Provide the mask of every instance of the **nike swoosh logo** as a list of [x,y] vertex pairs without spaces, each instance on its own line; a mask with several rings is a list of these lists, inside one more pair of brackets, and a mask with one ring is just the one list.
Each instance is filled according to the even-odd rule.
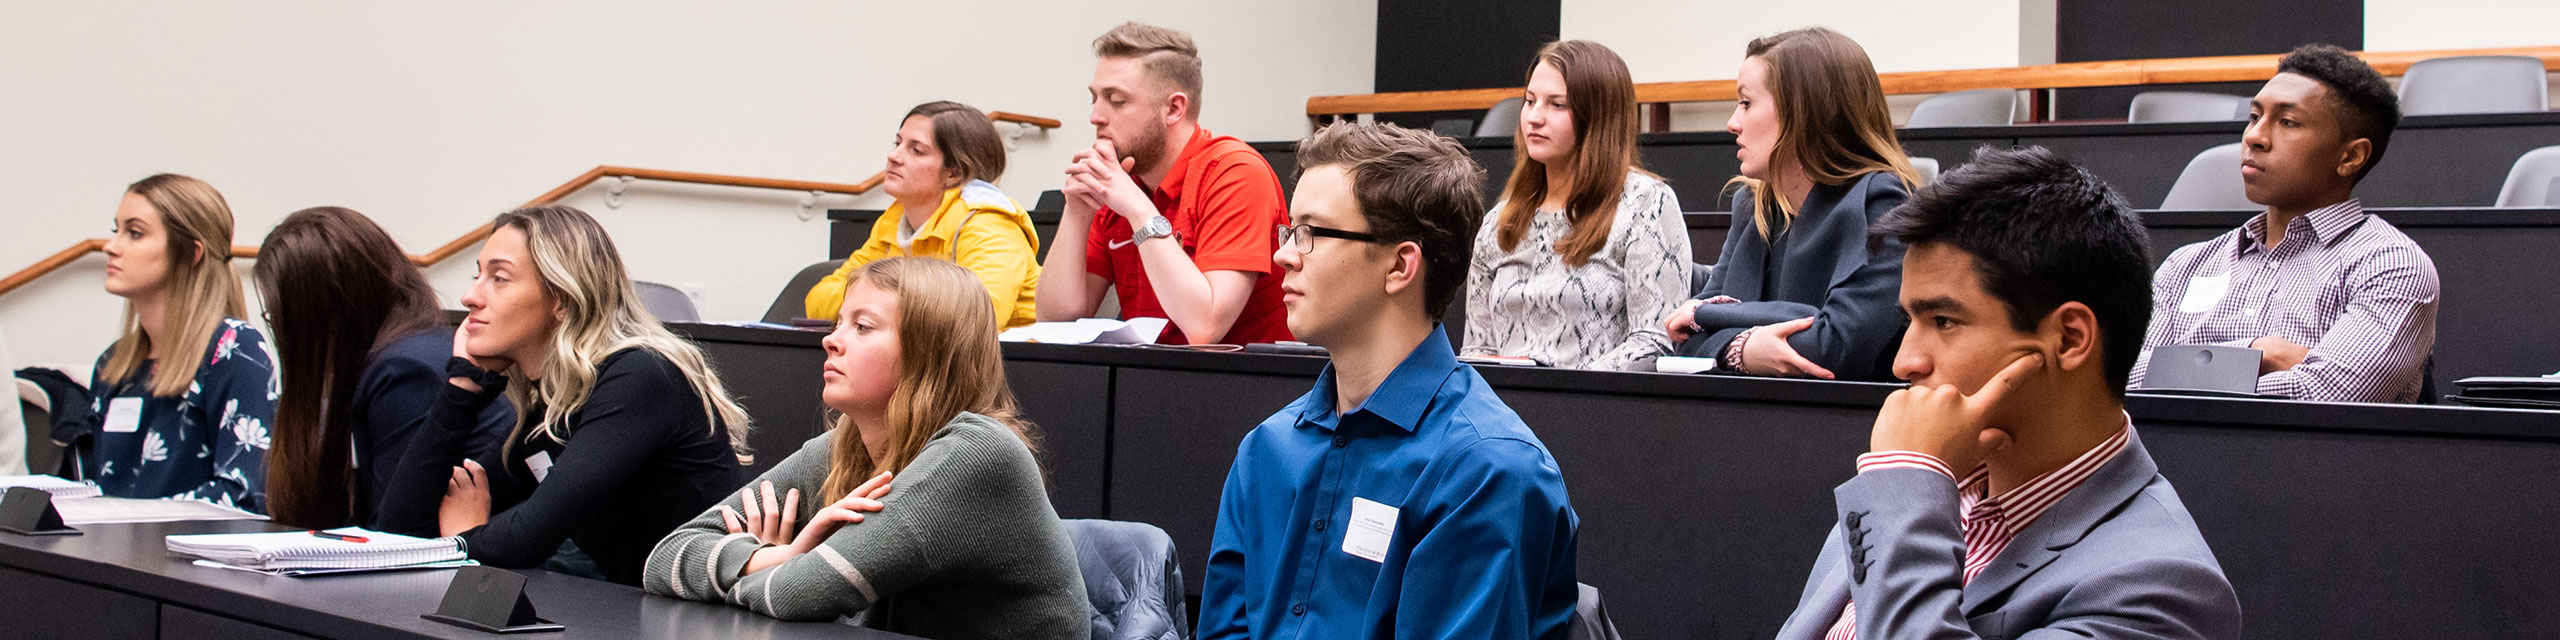
[[1119,241],[1113,241],[1108,244],[1108,249],[1113,250],[1128,246],[1134,243],[1134,240],[1123,240]]

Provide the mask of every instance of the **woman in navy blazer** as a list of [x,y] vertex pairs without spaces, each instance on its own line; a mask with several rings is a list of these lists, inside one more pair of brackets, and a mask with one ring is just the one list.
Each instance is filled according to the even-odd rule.
[[1716,358],[1721,372],[1857,380],[1890,380],[1890,362],[1903,323],[1897,301],[1904,247],[1894,239],[1871,237],[1867,226],[1904,201],[1918,176],[1898,144],[1880,83],[1863,48],[1842,34],[1817,26],[1753,40],[1738,76],[1738,102],[1727,128],[1736,135],[1742,176],[1734,178],[1733,225],[1710,283],[1694,297],[1668,313],[1663,326],[1685,356]]

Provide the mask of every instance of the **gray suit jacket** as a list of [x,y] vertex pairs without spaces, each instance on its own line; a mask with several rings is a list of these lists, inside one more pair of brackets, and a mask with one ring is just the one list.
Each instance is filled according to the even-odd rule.
[[1781,640],[1820,640],[1853,596],[1858,603],[1857,635],[1863,640],[1983,638],[2239,638],[2242,614],[2235,593],[2171,484],[2160,475],[2137,434],[2119,455],[2046,511],[1969,584],[1962,583],[1963,547],[1957,491],[1943,475],[1922,469],[1885,469],[1861,474],[1835,489],[1839,517],[1793,614],[1777,637]]

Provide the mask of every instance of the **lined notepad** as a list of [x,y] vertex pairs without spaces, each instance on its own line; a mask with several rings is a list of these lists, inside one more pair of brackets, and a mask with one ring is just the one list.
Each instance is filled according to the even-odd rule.
[[229,534],[171,535],[165,539],[170,552],[254,570],[384,569],[453,563],[468,559],[453,539],[425,539],[372,531],[356,527],[329,530],[338,534],[367,538],[367,542],[351,542],[314,536],[305,531]]
[[56,500],[74,498],[95,497],[101,495],[101,491],[96,485],[84,482],[70,480],[48,475],[15,475],[13,476],[0,476],[0,489],[15,487],[27,487],[47,491]]

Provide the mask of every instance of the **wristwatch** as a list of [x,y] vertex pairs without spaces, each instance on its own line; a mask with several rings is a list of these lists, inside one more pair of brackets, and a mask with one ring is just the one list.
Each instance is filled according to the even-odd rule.
[[1154,238],[1170,236],[1174,235],[1169,219],[1161,214],[1150,218],[1146,224],[1135,229],[1130,242],[1134,244],[1141,243]]

